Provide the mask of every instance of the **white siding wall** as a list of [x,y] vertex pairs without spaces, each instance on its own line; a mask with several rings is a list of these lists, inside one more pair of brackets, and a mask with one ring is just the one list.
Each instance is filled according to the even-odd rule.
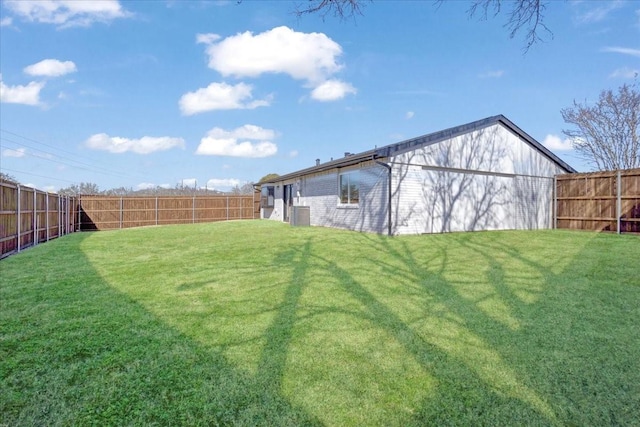
[[[553,176],[565,171],[500,123],[487,128],[394,156],[388,160],[392,167],[392,234],[413,234],[477,230],[550,228],[552,224],[552,204]],[[356,166],[304,176],[294,182],[279,183],[275,190],[275,204],[273,209],[263,210],[263,218],[283,221],[283,184],[294,184],[294,205],[309,206],[311,225],[325,226],[386,234],[388,227],[388,169],[371,161]],[[360,199],[358,205],[340,205],[339,200],[339,172],[359,171]]]
[[395,156],[392,160],[394,167],[393,185],[394,189],[393,214],[394,234],[408,234],[476,230],[549,228],[552,224],[552,198],[553,176],[564,171],[538,151],[501,125],[497,124],[488,128]]

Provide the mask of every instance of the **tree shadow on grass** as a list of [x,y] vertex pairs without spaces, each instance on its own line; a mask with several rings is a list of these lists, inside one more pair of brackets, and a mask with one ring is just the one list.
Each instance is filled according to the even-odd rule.
[[[510,420],[513,424],[540,425],[625,425],[640,418],[640,365],[633,355],[640,346],[640,334],[633,320],[639,313],[640,292],[633,284],[640,285],[640,278],[632,261],[640,256],[640,245],[628,244],[628,258],[619,258],[620,249],[606,236],[576,235],[574,247],[551,248],[547,245],[563,241],[540,235],[539,252],[529,249],[526,254],[506,239],[507,233],[494,233],[495,239],[480,238],[473,234],[429,238],[429,243],[439,246],[436,259],[418,259],[405,240],[369,237],[371,243],[380,247],[382,253],[402,262],[405,267],[399,274],[412,283],[420,283],[432,302],[425,305],[425,323],[441,324],[443,330],[458,330],[454,337],[439,336],[437,329],[420,334],[420,338],[432,346],[425,346],[424,351],[447,354],[449,364],[464,365],[468,373],[447,377],[451,371],[444,365],[435,368],[436,375],[444,382],[451,381],[452,388],[440,387],[441,392],[437,397],[426,399],[413,421],[418,424],[448,424],[460,412],[469,414],[474,423],[493,424]],[[448,279],[456,269],[469,270],[467,265],[447,265],[450,251],[459,251],[470,257],[468,263],[477,265],[477,284],[467,272],[462,279]],[[364,300],[373,300],[360,284],[352,285]],[[440,320],[436,320],[428,313],[436,306],[445,307],[439,314]],[[389,317],[397,314],[387,313],[375,302],[376,312]],[[603,255],[605,241],[611,246],[613,255]],[[473,289],[484,281],[492,285],[487,289]],[[625,271],[623,283],[613,278]]]
[[[360,353],[386,351],[379,348],[354,349],[353,343],[341,341],[342,325],[331,318],[340,316],[349,324],[365,325],[363,335],[372,330],[378,331],[402,347],[418,364],[421,370],[434,377],[438,385],[429,398],[410,410],[414,414],[408,418],[402,403],[394,409],[381,403],[368,414],[366,407],[346,409],[341,415],[321,413],[326,422],[380,424],[409,423],[446,424],[456,420],[485,423],[508,420],[552,424],[556,422],[555,414],[551,407],[508,363],[492,345],[491,335],[484,336],[482,328],[498,329],[498,335],[513,334],[510,324],[491,318],[473,302],[461,297],[444,275],[448,260],[448,246],[441,247],[437,256],[430,260],[418,261],[403,240],[397,241],[380,236],[354,235],[354,249],[363,244],[377,247],[381,257],[371,261],[381,268],[383,273],[355,277],[352,269],[344,267],[337,254],[327,254],[308,239],[301,249],[291,248],[276,254],[275,259],[280,263],[290,267],[290,280],[272,323],[265,332],[265,343],[257,375],[277,390],[281,390],[291,351],[309,356],[313,343],[309,338],[333,332],[337,338],[328,338],[323,345],[329,352],[345,359],[335,364],[342,373],[334,373],[335,377],[316,384],[311,380],[333,363],[318,355],[319,365],[295,372],[301,377],[289,381],[296,383],[316,386],[322,389],[316,412],[329,407],[334,399],[330,394],[353,383],[371,381],[378,374],[365,372],[367,367],[349,367],[350,363],[373,363],[365,353],[350,360],[353,352]],[[418,317],[405,316],[377,295],[378,291],[389,288],[393,279],[413,287],[417,298],[431,301]],[[326,274],[326,283],[313,279],[314,287],[335,285],[336,298],[315,302],[304,296],[308,288],[309,274]],[[379,388],[398,387],[401,393],[406,389],[386,377],[380,378]],[[304,396],[295,396],[307,408],[313,393],[303,390]],[[349,306],[340,306],[340,294],[356,303]],[[358,342],[364,338],[354,329],[352,338]],[[397,269],[398,263],[386,262],[390,257],[400,261],[403,268]],[[297,331],[307,337],[292,339]],[[363,276],[371,278],[372,282],[364,282]],[[398,355],[391,352],[386,358]],[[351,402],[363,401],[366,397]]]
[[[134,300],[110,287],[83,256],[80,246],[86,235],[70,235],[46,246],[59,245],[55,250],[49,251],[36,248],[4,261],[0,288],[3,304],[0,326],[1,335],[0,362],[2,397],[0,401],[0,425],[318,425],[319,421],[300,408],[292,406],[278,391],[277,385],[243,372],[232,366],[220,352],[199,344],[160,320]],[[35,266],[26,273],[12,263]],[[278,364],[277,353],[264,355]]]
[[[456,293],[441,274],[447,259],[447,250],[443,247],[438,259],[418,263],[406,246],[400,241],[400,250],[386,238],[369,237],[386,255],[400,259],[407,268],[400,272],[391,265],[386,266],[389,270],[378,283],[362,283],[331,259],[323,258],[328,270],[340,278],[344,290],[364,306],[364,314],[374,326],[384,331],[391,338],[399,343],[418,362],[422,369],[432,374],[439,384],[432,395],[416,410],[413,419],[403,422],[433,425],[457,423],[461,420],[491,424],[492,420],[535,420],[539,423],[553,423],[555,417],[548,404],[533,390],[522,383],[516,372],[509,368],[499,354],[476,333],[469,321],[473,316],[482,318],[482,326],[501,327]],[[389,286],[383,280],[392,280],[404,275],[404,282],[417,284],[419,297],[431,300],[421,318],[403,318],[400,313],[383,302],[372,292],[372,288]],[[428,324],[427,330],[416,326],[420,324]]]

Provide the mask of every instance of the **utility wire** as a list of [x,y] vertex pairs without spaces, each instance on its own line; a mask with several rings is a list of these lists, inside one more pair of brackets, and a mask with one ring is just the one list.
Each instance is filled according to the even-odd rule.
[[[5,129],[0,128],[0,132],[6,133],[36,144],[54,149],[63,153],[65,153],[71,156],[91,161],[94,164],[90,164],[74,159],[68,159],[68,160],[91,168],[90,171],[95,171],[95,169],[101,169],[107,172],[101,172],[104,174],[109,174],[116,176],[130,178],[135,178],[134,176],[115,169],[108,169],[95,164],[96,160],[89,157],[80,155],[76,153],[35,140]],[[55,153],[51,153],[31,146],[23,142],[19,142],[5,137],[0,137],[0,140],[4,140],[15,144],[22,147],[25,147],[51,155],[58,157]],[[46,160],[52,160],[46,158],[42,158]],[[69,166],[76,166],[74,165],[66,164]]]
[[43,175],[35,174],[31,172],[28,172],[17,170],[6,168],[0,168],[0,170],[5,171],[7,171],[15,173],[20,173],[36,177],[48,179],[56,181],[66,182],[69,183],[74,184],[74,182],[60,178],[57,178]]
[[[127,178],[134,178],[133,176],[99,166],[72,159],[66,159],[67,161],[63,160],[56,154],[27,145],[20,142],[9,139],[5,137],[0,137],[0,140],[14,144],[20,148],[24,147],[29,148],[34,151],[25,151],[24,155],[72,167],[83,170],[100,173],[102,174]],[[19,151],[14,148],[9,147],[10,150]],[[44,155],[38,155],[38,153],[42,153]],[[52,158],[47,156],[54,156]]]

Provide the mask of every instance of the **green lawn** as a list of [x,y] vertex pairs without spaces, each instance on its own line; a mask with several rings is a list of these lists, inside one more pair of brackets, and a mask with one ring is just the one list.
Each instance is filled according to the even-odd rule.
[[321,228],[295,228],[271,221],[248,221],[72,234],[0,261],[0,425],[355,425],[560,425],[591,426],[640,425],[640,237],[564,231],[462,233],[394,238]]

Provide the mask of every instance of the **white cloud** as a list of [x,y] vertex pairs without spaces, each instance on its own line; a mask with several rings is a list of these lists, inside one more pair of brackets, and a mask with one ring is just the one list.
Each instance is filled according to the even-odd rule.
[[275,138],[276,132],[272,130],[253,125],[245,125],[229,131],[218,127],[211,129],[201,141],[196,151],[197,155],[212,155],[238,157],[253,158],[269,157],[277,153],[277,145],[270,141]]
[[566,138],[564,140],[559,137],[555,135],[548,134],[542,144],[549,149],[553,150],[562,151],[568,151],[573,149],[570,139]]
[[6,8],[18,16],[32,22],[47,23],[56,25],[60,28],[79,26],[85,27],[97,22],[109,22],[115,19],[131,16],[131,14],[122,8],[120,4],[117,0],[88,0],[84,1],[72,0],[5,0],[4,4]]
[[289,152],[289,157],[292,158],[296,158],[299,154],[298,150],[293,150]]
[[145,182],[138,184],[136,187],[137,190],[143,190],[152,189],[156,187],[156,185],[152,183],[143,183]]
[[182,186],[183,187],[196,188],[197,184],[197,179],[193,178],[184,178],[186,179],[182,179],[178,184]]
[[342,53],[341,46],[323,33],[306,33],[294,31],[284,25],[256,35],[249,31],[225,38],[215,34],[197,34],[196,41],[207,45],[208,66],[226,77],[231,76],[238,78],[248,77],[255,78],[267,73],[285,74],[294,79],[304,81],[306,86],[315,88],[312,93],[312,98],[321,101],[331,101],[343,98],[347,94],[356,92],[352,85],[330,78],[344,67],[338,60]]
[[24,86],[23,85],[9,86],[4,83],[0,73],[0,102],[22,104],[35,106],[40,105],[40,92],[46,84],[43,82],[31,82]]
[[22,157],[26,154],[26,150],[25,148],[21,148],[15,149],[7,148],[9,149],[4,149],[2,152],[2,156],[5,157],[11,157],[18,158]]
[[13,21],[11,17],[5,17],[0,20],[0,27],[9,26],[11,26]]
[[241,185],[241,181],[237,179],[209,179],[206,184],[206,188],[210,190],[212,189],[216,190],[233,188]]
[[30,65],[24,68],[24,73],[34,76],[39,76],[56,77],[75,72],[77,71],[75,63],[71,61],[65,61],[63,62],[56,59],[46,59],[34,64]]
[[325,102],[338,100],[344,98],[348,93],[355,94],[356,90],[351,84],[336,80],[329,80],[322,83],[311,92],[311,97],[316,100]]
[[492,71],[488,71],[484,73],[478,75],[479,78],[499,78],[503,76],[504,74],[504,70],[494,70]]
[[179,106],[183,115],[191,115],[203,112],[215,110],[250,109],[270,105],[270,97],[260,100],[252,100],[252,86],[244,83],[240,83],[236,85],[229,85],[225,83],[212,83],[205,88],[201,88],[194,92],[189,92],[183,95],[179,101]]
[[207,44],[211,44],[220,39],[222,37],[216,34],[209,33],[207,34],[197,34],[196,37],[196,42],[198,43]]
[[414,117],[415,113],[413,111],[409,111],[405,114],[405,118],[408,120],[412,119]]
[[285,26],[281,26],[256,35],[248,31],[220,40],[219,36],[212,34],[198,36],[198,42],[208,42],[207,53],[209,57],[209,67],[219,72],[225,76],[248,77],[256,77],[264,73],[285,73],[296,79],[317,82],[322,81],[342,68],[337,59],[342,53],[341,46],[322,33],[307,33],[297,32]]
[[640,57],[640,49],[629,48],[621,47],[606,47],[601,50],[604,52],[608,52],[617,53],[638,57]]
[[639,74],[640,76],[640,70],[638,69],[633,69],[628,67],[625,67],[614,70],[609,76],[611,78],[616,78],[631,79],[636,78]]
[[602,21],[613,11],[623,6],[625,2],[618,0],[610,0],[607,2],[601,3],[596,7],[590,7],[594,4],[599,4],[597,3],[585,2],[583,3],[588,9],[578,14],[576,18],[577,22],[581,24],[585,24],[596,23]]
[[162,137],[153,137],[145,136],[139,139],[132,139],[117,137],[112,137],[104,133],[92,135],[85,143],[88,148],[107,151],[113,153],[123,153],[129,151],[140,154],[147,154],[158,151],[165,151],[176,147],[181,148],[185,148],[185,143],[182,138]]

